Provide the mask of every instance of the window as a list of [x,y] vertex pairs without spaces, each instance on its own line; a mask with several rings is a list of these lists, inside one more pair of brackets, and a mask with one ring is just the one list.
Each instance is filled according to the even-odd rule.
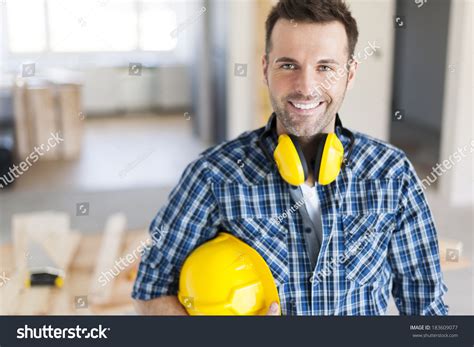
[[10,51],[15,53],[26,52],[41,52],[47,50],[52,52],[125,51],[137,50],[158,51],[170,51],[176,47],[176,38],[170,34],[177,26],[176,12],[167,3],[159,1],[117,0],[16,0],[7,3],[7,16]]
[[7,6],[8,37],[10,44],[10,50],[14,52],[38,52],[44,50],[46,47],[46,35],[44,22],[45,12],[44,2],[40,0],[16,0],[13,2],[6,2]]
[[145,4],[140,12],[139,22],[140,24],[139,45],[141,50],[172,50],[176,45],[176,37],[173,38],[172,31],[176,29],[177,25],[176,15],[174,11],[170,9],[156,7],[149,4]]

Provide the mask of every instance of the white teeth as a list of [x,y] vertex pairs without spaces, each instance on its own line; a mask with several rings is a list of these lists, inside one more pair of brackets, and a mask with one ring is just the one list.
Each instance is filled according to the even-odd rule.
[[306,104],[301,104],[291,102],[297,108],[305,110],[316,108],[319,104],[319,101],[318,103]]

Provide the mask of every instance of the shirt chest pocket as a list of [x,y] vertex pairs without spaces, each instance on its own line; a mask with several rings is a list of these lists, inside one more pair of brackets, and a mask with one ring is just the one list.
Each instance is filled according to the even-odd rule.
[[214,186],[214,193],[218,201],[225,231],[235,235],[254,249],[261,255],[268,264],[278,287],[289,281],[289,266],[288,235],[286,227],[275,220],[285,203],[276,199],[274,189],[280,188],[272,182],[258,185],[247,185],[239,183],[230,183]]
[[345,260],[344,264],[347,278],[348,279],[362,285],[375,281],[380,274],[383,267],[386,262],[388,246],[394,227],[394,214],[382,212],[380,213],[352,214],[342,216],[343,232],[344,236]]
[[268,265],[278,286],[288,282],[289,274],[287,234],[284,227],[273,222],[268,219],[256,217],[248,218],[236,218],[226,221],[227,232],[231,233],[249,245],[261,255]]

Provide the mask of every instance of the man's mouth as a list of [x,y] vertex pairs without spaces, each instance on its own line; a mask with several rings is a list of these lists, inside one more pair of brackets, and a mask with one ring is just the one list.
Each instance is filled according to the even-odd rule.
[[324,102],[324,100],[308,102],[292,101],[289,100],[288,103],[296,109],[298,110],[305,111],[313,111],[320,107]]

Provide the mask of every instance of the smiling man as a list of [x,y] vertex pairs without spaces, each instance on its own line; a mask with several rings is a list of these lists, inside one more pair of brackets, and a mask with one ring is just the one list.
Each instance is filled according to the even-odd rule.
[[[191,251],[223,230],[235,235],[257,250],[267,262],[277,284],[281,307],[270,306],[268,314],[300,315],[380,315],[385,313],[391,292],[401,315],[442,315],[448,312],[442,298],[447,289],[443,282],[440,267],[437,237],[433,219],[413,168],[403,152],[386,143],[343,127],[338,114],[346,93],[354,84],[358,62],[353,56],[358,37],[357,24],[343,1],[333,0],[292,1],[282,0],[271,11],[266,22],[266,52],[262,59],[263,71],[274,111],[266,126],[209,149],[187,167],[178,184],[170,194],[168,203],[159,212],[149,228],[155,243],[143,255],[133,293],[138,311],[145,314],[187,314],[176,298],[180,268]],[[285,173],[287,159],[297,162],[296,181]],[[321,179],[327,170],[333,177],[329,180]],[[341,160],[328,161],[328,157],[339,155]],[[288,145],[292,150],[278,149]],[[375,121],[383,115],[373,115]]]
[[[342,104],[346,91],[353,83],[358,62],[349,58],[353,55],[358,33],[356,23],[350,15],[346,18],[347,28],[341,21],[335,20],[334,15],[328,11],[333,5],[323,1],[301,6],[290,2],[281,3],[279,10],[273,10],[266,22],[266,53],[262,60],[265,79],[269,89],[272,106],[277,116],[277,134],[287,133],[297,136],[307,159],[314,157],[316,146],[312,146],[312,140],[317,134],[335,132],[335,116]],[[305,7],[311,10],[319,25],[306,18],[306,14],[300,13]],[[308,183],[313,185],[311,171]],[[287,17],[292,15],[297,18],[298,22]],[[342,70],[344,74],[336,74]],[[334,11],[339,9],[334,5]],[[292,10],[296,13],[287,13]]]

